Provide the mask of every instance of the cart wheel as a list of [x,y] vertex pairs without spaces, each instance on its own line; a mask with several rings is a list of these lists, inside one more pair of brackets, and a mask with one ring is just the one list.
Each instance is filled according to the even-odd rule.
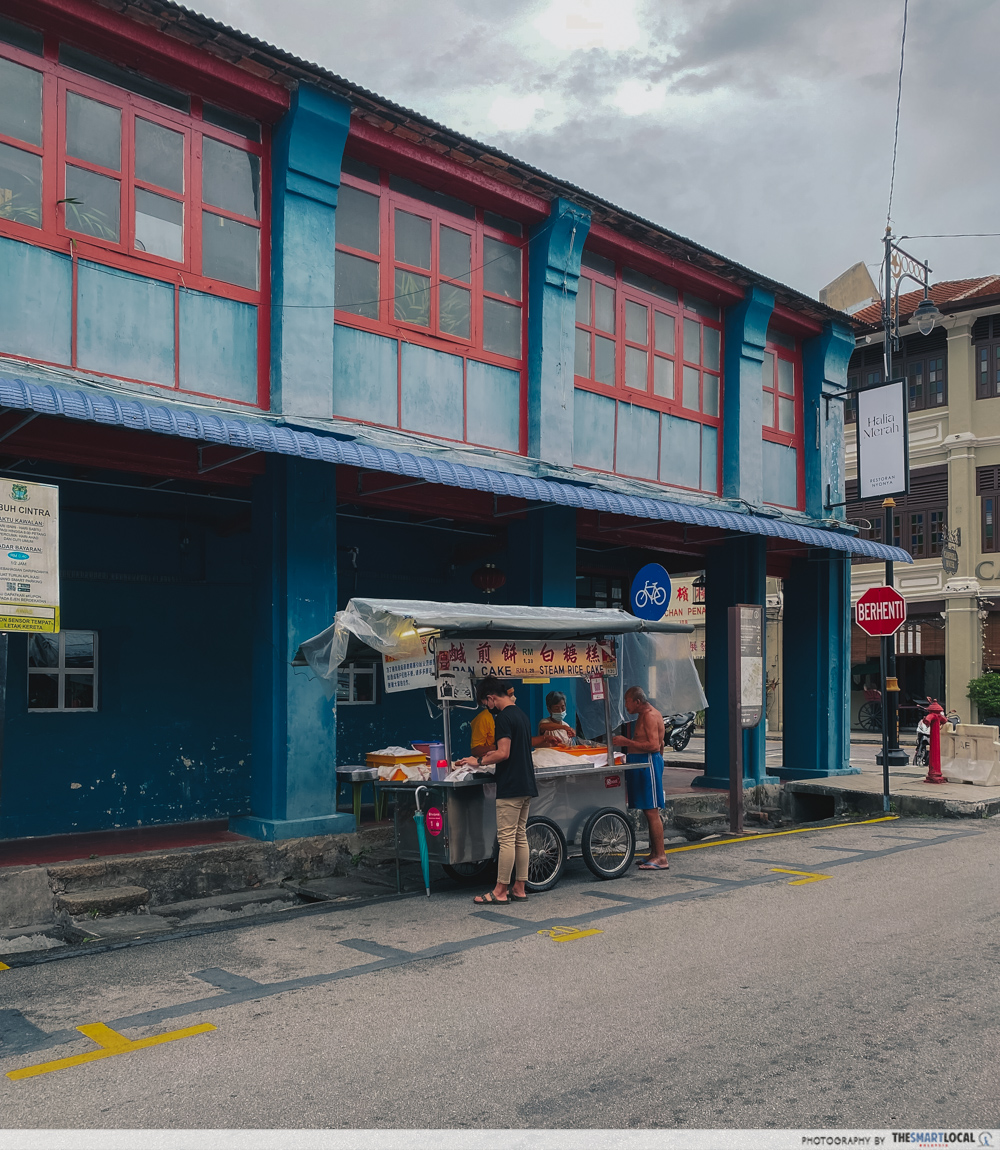
[[496,860],[491,858],[475,862],[453,864],[443,864],[443,871],[455,881],[462,884],[475,884],[484,882],[492,870],[495,883]]
[[858,715],[859,726],[864,730],[874,732],[882,731],[882,707],[881,702],[866,701],[861,707]]
[[595,812],[586,823],[582,837],[582,852],[585,863],[596,877],[603,880],[616,878],[627,872],[633,861],[635,853],[635,836],[633,826],[624,812],[612,807],[608,807]]
[[691,736],[691,731],[689,727],[677,732],[671,736],[669,740],[670,746],[677,751],[683,751],[689,743]]
[[560,877],[565,865],[567,852],[565,838],[557,824],[547,818],[539,816],[528,820],[526,831],[530,855],[526,888],[534,892],[543,892],[552,888]]

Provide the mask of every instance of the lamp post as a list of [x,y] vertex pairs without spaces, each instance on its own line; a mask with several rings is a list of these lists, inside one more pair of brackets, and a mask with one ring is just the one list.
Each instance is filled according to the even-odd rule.
[[[884,343],[885,378],[887,382],[893,378],[893,352],[898,351],[900,342],[899,301],[900,285],[904,279],[911,279],[924,289],[924,297],[911,316],[922,336],[927,336],[943,317],[929,296],[929,266],[903,250],[894,240],[888,226],[884,238],[884,267],[882,312]],[[882,665],[884,669],[886,702],[885,714],[888,727],[887,751],[885,755],[888,766],[902,766],[909,762],[909,755],[899,747],[897,697],[899,690],[896,672],[895,636],[882,638]],[[884,501],[884,542],[891,545],[893,538],[893,524],[894,500],[890,497]],[[885,563],[885,585],[892,588],[894,579],[892,560]],[[880,764],[882,756],[876,756]]]

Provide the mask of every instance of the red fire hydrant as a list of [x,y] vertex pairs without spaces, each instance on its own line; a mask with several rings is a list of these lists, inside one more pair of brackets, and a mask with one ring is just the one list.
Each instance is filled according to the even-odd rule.
[[938,784],[948,782],[941,772],[940,727],[947,720],[943,708],[936,700],[932,700],[925,713],[925,720],[930,727],[928,756],[929,770],[924,782]]

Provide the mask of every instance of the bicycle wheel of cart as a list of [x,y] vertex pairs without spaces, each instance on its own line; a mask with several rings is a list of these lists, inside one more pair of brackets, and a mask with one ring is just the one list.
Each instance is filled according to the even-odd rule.
[[548,818],[537,816],[528,820],[526,831],[529,849],[529,866],[526,888],[534,892],[543,892],[552,888],[560,877],[565,865],[567,853],[565,838],[557,824]]
[[625,813],[615,808],[607,807],[595,812],[586,823],[582,836],[582,852],[585,863],[596,877],[603,880],[614,879],[627,872],[635,857],[635,836],[633,826]]
[[490,858],[476,862],[453,864],[443,864],[442,868],[449,877],[462,884],[473,884],[483,882],[488,874],[492,871],[495,879],[496,867],[496,858]]
[[882,730],[882,707],[881,702],[868,701],[863,704],[859,711],[858,721],[862,729],[875,732]]

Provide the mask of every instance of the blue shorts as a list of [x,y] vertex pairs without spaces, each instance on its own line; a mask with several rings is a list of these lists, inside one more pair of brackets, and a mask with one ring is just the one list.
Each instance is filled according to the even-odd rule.
[[654,753],[649,756],[643,755],[628,755],[626,762],[640,762],[648,758],[652,760],[652,768],[625,770],[626,781],[627,803],[630,808],[640,810],[662,809],[664,805],[663,776],[664,764],[662,754]]

